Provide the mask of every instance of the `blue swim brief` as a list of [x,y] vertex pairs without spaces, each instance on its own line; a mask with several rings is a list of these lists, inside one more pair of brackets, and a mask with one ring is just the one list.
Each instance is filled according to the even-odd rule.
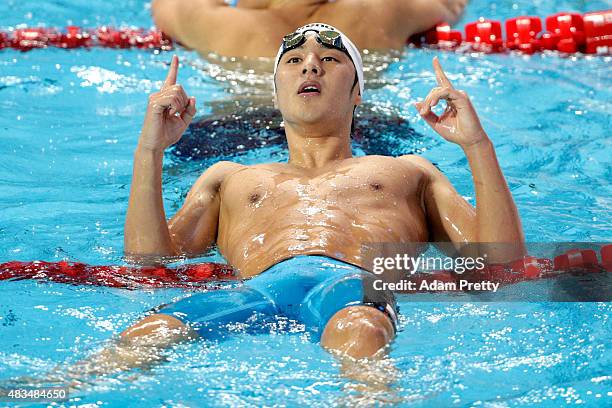
[[281,316],[302,323],[312,335],[313,339],[318,341],[325,326],[334,314],[345,307],[363,305],[374,307],[387,315],[396,329],[397,323],[397,306],[392,292],[373,290],[372,282],[377,278],[371,273],[351,264],[322,255],[299,255],[280,262],[235,288],[221,289],[195,294],[173,303],[162,306],[154,311],[175,317],[191,327],[204,337],[215,337],[237,323],[248,323],[248,326],[257,326],[263,321]]

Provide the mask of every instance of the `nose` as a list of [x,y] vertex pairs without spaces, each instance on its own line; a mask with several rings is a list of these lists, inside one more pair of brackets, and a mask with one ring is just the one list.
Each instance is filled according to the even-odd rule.
[[322,69],[320,65],[318,57],[312,53],[305,58],[304,63],[302,70],[302,73],[306,75],[307,74],[311,72],[316,75],[320,75],[322,73]]

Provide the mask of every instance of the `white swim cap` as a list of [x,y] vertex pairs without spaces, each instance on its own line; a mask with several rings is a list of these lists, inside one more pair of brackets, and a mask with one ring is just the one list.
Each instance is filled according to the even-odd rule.
[[[318,32],[327,30],[336,32],[340,35],[343,45],[346,49],[354,65],[356,72],[360,90],[360,94],[363,95],[364,91],[364,86],[363,63],[359,50],[349,38],[343,33],[341,31],[330,25],[319,23],[310,23],[299,28],[293,33],[303,33],[307,31],[313,31]],[[274,87],[274,93],[276,93],[275,75],[281,58],[283,54],[283,45],[282,42],[275,59],[273,83]]]

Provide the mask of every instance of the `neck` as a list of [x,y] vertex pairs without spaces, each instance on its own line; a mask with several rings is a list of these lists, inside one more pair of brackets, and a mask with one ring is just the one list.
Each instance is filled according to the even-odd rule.
[[350,121],[347,127],[345,126],[340,129],[327,130],[306,126],[285,124],[285,130],[287,138],[289,151],[289,159],[288,163],[295,166],[310,169],[316,169],[324,167],[331,163],[346,159],[352,157],[350,138]]

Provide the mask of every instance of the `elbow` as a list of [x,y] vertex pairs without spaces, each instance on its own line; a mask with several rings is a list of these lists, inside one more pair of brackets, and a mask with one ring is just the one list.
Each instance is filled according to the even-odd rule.
[[154,0],[151,4],[151,8],[152,18],[156,27],[162,31],[166,32],[166,27],[164,16],[163,9],[165,5],[165,0]]
[[176,0],[152,0],[151,5],[151,12],[154,20],[156,20],[168,12],[173,7],[172,3]]
[[468,2],[467,0],[453,0],[451,1],[443,1],[445,9],[445,13],[444,20],[450,24],[455,24],[462,16],[466,6]]
[[161,12],[162,7],[165,2],[165,0],[153,0],[151,3],[151,12],[153,20],[156,26],[161,29],[161,19],[160,17],[162,13]]
[[133,263],[143,265],[157,265],[169,262],[165,258],[169,257],[171,258],[179,256],[180,252],[172,242],[164,243],[147,242],[137,239],[131,239],[127,235],[124,238],[124,247],[123,251],[124,259],[130,263]]
[[176,261],[179,254],[171,253],[165,253],[162,251],[155,251],[152,253],[149,251],[130,251],[126,249],[124,252],[123,259],[127,264],[139,266],[152,266],[159,267]]
[[175,38],[175,34],[171,27],[170,21],[172,20],[171,17],[173,10],[175,6],[173,1],[169,0],[153,0],[151,4],[151,8],[152,18],[156,27],[163,32],[173,38]]

